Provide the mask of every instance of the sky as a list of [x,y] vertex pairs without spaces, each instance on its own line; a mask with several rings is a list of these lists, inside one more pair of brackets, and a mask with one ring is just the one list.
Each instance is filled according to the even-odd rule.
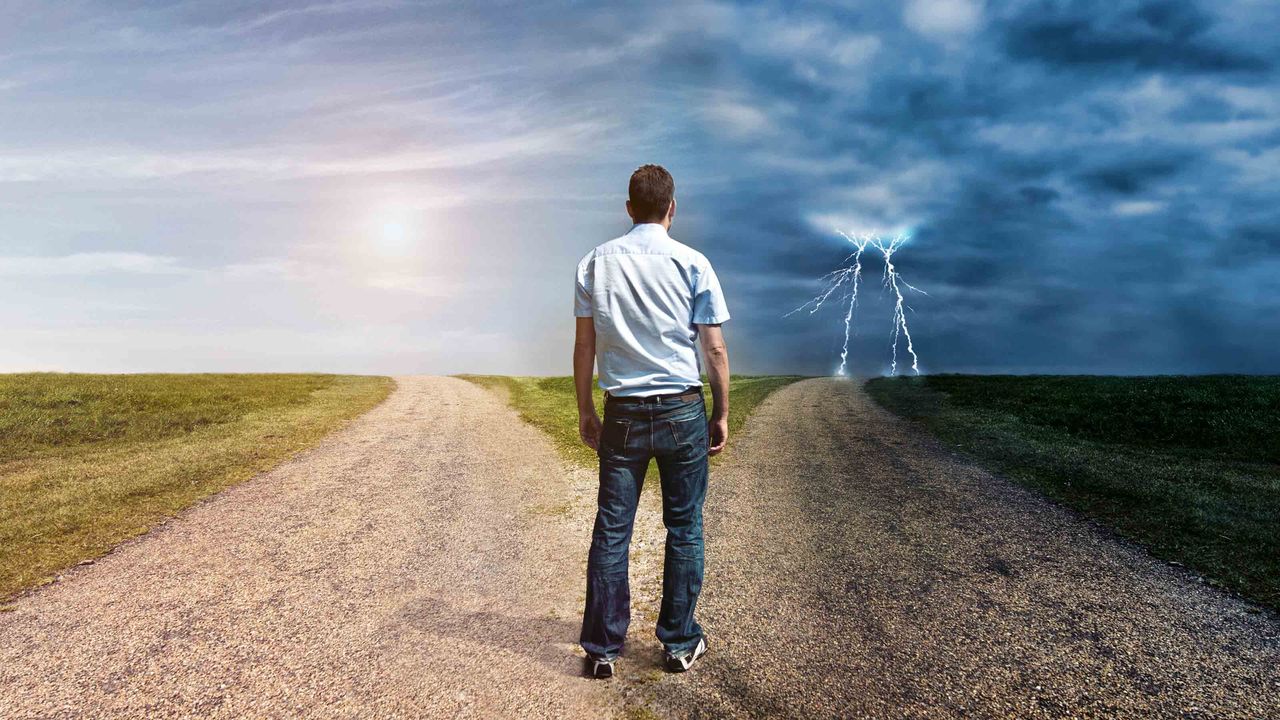
[[[0,370],[570,374],[573,266],[592,247],[630,229],[623,207],[629,173],[642,163],[663,163],[676,178],[678,209],[671,235],[707,254],[719,273],[734,318],[725,327],[735,372],[827,374],[835,370],[843,336],[840,310],[786,315],[822,289],[819,280],[852,250],[837,231],[911,234],[894,265],[922,294],[908,293],[910,331],[924,372],[1161,373],[1280,373],[1280,5],[1267,0],[937,1],[843,3],[336,2],[8,2],[0,12]],[[869,261],[850,352],[853,371],[872,375],[889,369],[892,317],[877,265]]]

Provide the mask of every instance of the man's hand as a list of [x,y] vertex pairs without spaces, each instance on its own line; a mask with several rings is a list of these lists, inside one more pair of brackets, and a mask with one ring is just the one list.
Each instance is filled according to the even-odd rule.
[[579,430],[582,441],[590,448],[598,451],[602,424],[600,419],[594,409],[589,413],[580,413],[579,420]]
[[592,386],[596,338],[593,319],[589,317],[578,317],[576,321],[575,342],[573,356],[574,384],[579,414],[579,431],[582,441],[593,450],[598,450],[602,425],[594,405]]
[[728,440],[729,382],[730,373],[727,349],[720,325],[698,325],[699,336],[712,393],[712,411],[708,425],[709,448],[707,453],[714,456],[724,450]]
[[723,451],[727,443],[728,435],[728,427],[727,418],[721,418],[717,419],[713,417],[708,423],[709,447],[708,454],[712,456],[716,455]]

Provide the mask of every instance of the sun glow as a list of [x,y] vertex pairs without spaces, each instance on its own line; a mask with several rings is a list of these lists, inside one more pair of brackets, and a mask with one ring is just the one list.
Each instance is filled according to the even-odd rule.
[[384,223],[378,243],[381,248],[388,250],[400,250],[405,248],[408,244],[408,233],[404,223],[392,221]]
[[363,245],[376,256],[387,259],[403,259],[415,254],[421,240],[421,229],[414,212],[408,207],[392,205],[384,205],[371,212],[370,221],[364,234],[365,241]]

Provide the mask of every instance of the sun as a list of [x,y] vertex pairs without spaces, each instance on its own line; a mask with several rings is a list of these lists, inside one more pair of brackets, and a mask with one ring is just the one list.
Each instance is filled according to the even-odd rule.
[[378,213],[367,234],[369,248],[378,256],[391,259],[404,258],[414,253],[419,240],[418,226],[413,221],[412,214],[402,209],[394,208],[387,208]]
[[408,234],[407,229],[404,223],[399,221],[388,221],[383,224],[380,237],[380,245],[389,250],[402,249],[408,244]]

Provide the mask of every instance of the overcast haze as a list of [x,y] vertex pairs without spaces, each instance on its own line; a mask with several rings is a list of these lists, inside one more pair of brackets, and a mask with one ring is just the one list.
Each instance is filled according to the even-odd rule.
[[[573,266],[589,248],[629,229],[623,206],[629,173],[642,162],[662,162],[676,177],[679,209],[672,235],[706,253],[719,270],[734,318],[726,327],[736,371],[829,373],[839,361],[840,313],[782,316],[820,290],[816,280],[849,252],[835,230],[909,230],[914,238],[895,259],[908,281],[930,293],[912,298],[911,328],[925,371],[1151,373],[1280,371],[1280,52],[1280,4],[1272,2],[932,2],[828,4],[646,3],[622,9],[589,3],[3,3],[0,18],[0,370],[161,371],[220,370],[569,374]],[[852,366],[870,374],[887,368],[892,317],[876,296],[878,265],[871,265]]]

